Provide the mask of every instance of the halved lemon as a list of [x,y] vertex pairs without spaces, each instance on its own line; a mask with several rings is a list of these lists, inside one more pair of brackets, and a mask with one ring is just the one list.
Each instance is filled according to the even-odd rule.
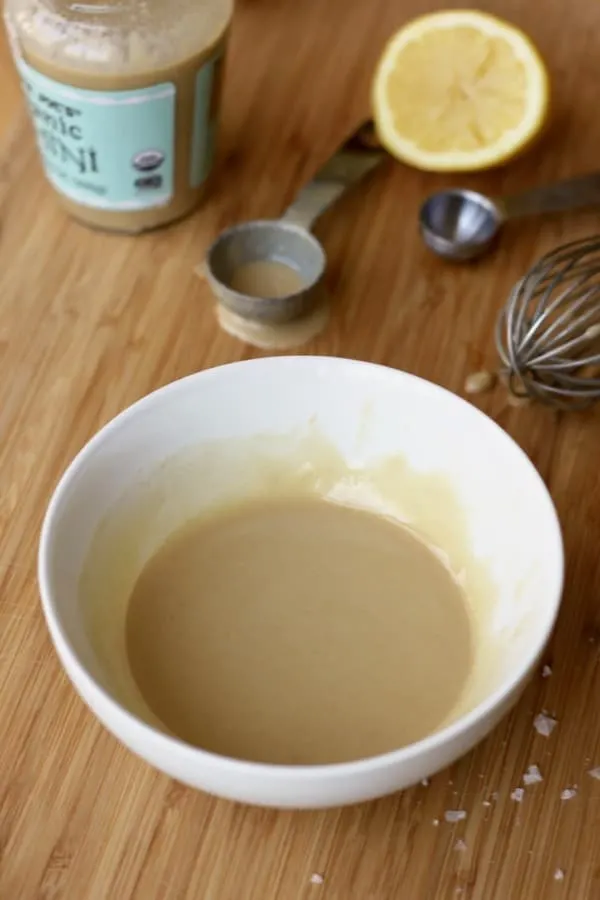
[[393,36],[385,48],[376,71],[373,86],[373,112],[379,138],[388,151],[397,158],[418,168],[431,171],[471,171],[488,168],[506,161],[527,147],[540,133],[548,116],[549,98],[549,78],[544,62],[531,40],[519,29],[490,15],[472,10],[454,10],[425,15],[410,22]]

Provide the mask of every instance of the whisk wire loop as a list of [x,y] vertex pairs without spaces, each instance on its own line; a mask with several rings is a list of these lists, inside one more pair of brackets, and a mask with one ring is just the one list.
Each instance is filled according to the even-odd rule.
[[515,284],[497,321],[495,336],[498,352],[506,371],[509,388],[517,396],[529,396],[559,408],[578,408],[600,399],[600,236],[593,236],[564,245],[545,255]]

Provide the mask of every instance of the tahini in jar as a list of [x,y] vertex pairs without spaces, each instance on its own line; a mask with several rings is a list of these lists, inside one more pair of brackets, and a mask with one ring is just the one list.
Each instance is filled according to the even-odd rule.
[[76,218],[90,226],[134,234],[164,225],[189,214],[200,202],[212,166],[224,55],[234,0],[86,0],[5,0],[5,17],[14,55],[29,105],[46,174],[66,209]]

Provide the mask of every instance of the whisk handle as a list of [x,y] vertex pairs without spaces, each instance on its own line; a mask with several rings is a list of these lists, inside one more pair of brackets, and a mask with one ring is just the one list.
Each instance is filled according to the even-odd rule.
[[592,173],[533,189],[497,200],[496,203],[504,219],[524,216],[565,211],[592,206],[600,203],[600,173]]

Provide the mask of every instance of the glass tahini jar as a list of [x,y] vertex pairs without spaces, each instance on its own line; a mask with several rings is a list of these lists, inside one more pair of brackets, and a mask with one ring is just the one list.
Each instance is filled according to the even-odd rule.
[[5,0],[5,18],[13,51],[32,116],[45,172],[64,206],[75,218],[94,227],[133,234],[161,226],[187,215],[200,203],[212,164],[225,50],[233,9],[233,0],[126,0],[75,2],[68,0]]

